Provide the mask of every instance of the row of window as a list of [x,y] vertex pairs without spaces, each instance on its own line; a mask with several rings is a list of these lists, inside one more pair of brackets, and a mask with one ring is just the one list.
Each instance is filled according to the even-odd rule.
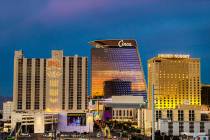
[[[169,135],[173,135],[173,122],[169,122],[168,125],[168,131]],[[190,133],[194,133],[195,127],[194,126],[194,122],[189,122],[189,131]],[[179,122],[179,133],[184,132],[184,122]],[[204,122],[200,122],[200,131],[201,133],[205,132],[205,127]]]
[[[184,116],[185,118],[184,114],[184,111],[182,110],[178,110],[178,121],[184,121]],[[189,110],[189,121],[195,121],[195,111],[193,110]],[[157,121],[162,118],[162,111],[160,110],[156,110],[156,121]],[[171,110],[167,110],[167,118],[171,120],[173,120],[173,111]]]
[[113,116],[133,116],[133,111],[131,110],[113,110],[112,113]]

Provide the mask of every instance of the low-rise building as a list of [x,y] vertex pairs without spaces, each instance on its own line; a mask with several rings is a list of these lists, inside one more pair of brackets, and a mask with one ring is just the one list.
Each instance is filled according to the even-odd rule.
[[[93,99],[89,105],[90,111],[92,111],[94,115],[95,113],[94,118],[95,120],[99,119],[116,121],[123,122],[133,122],[137,124],[138,123],[140,118],[139,119],[138,115],[141,109],[146,107],[146,103],[144,101],[144,97],[142,96],[128,96],[124,95],[126,96],[112,96],[112,98],[106,99],[99,99],[95,100]],[[96,102],[93,104],[91,103]]]
[[168,136],[180,136],[186,134],[188,134],[190,136],[195,136],[195,137],[202,134],[203,135],[209,135],[210,129],[210,121],[173,121],[166,119],[160,119],[158,122],[160,132],[163,133]]
[[12,129],[21,130],[22,133],[42,133],[51,132],[55,130],[57,130],[60,132],[72,132],[74,131],[82,133],[87,132],[93,132],[93,118],[92,113],[72,113],[66,112],[54,113],[34,112],[12,112],[11,119],[11,127]]
[[138,111],[142,108],[146,106],[143,96],[112,96],[112,102],[110,103],[106,103],[105,107],[112,107],[112,120],[115,121],[128,122],[126,121],[134,122],[138,122]]
[[3,105],[3,120],[7,121],[10,120],[11,116],[11,112],[13,111],[13,102],[11,101],[6,101],[8,102],[4,102]]
[[[177,106],[177,108],[172,110],[168,110],[164,109],[160,110],[155,110],[155,130],[159,130],[167,135],[171,135],[178,136],[181,132],[192,133],[196,132],[196,133],[200,132],[204,133],[209,134],[208,128],[209,130],[210,128],[210,122],[208,118],[209,114],[210,114],[209,110],[201,106],[185,105],[181,106]],[[151,135],[152,123],[152,110],[148,109],[142,109],[139,115],[140,119],[140,128],[142,128],[142,132],[146,135]]]

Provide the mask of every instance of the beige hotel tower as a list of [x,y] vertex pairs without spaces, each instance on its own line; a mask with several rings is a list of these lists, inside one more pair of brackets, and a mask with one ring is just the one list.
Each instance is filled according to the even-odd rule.
[[22,51],[16,51],[14,58],[14,72],[13,91],[13,95],[14,109],[17,111],[42,111],[51,112],[70,111],[81,110],[81,112],[87,109],[87,57],[71,56],[63,56],[63,51],[57,50],[52,50],[52,58],[25,58]]
[[201,94],[200,71],[200,60],[197,58],[192,58],[188,55],[163,54],[161,54],[149,60],[148,61],[148,107],[152,109],[152,88],[154,84],[154,90],[155,108],[158,109],[172,109],[176,108],[177,105],[201,105]]

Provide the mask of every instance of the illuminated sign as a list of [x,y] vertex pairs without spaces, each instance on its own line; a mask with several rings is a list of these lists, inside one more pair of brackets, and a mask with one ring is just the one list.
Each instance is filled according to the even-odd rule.
[[165,58],[190,58],[190,55],[186,55],[176,54],[159,54],[158,57]]
[[86,116],[86,113],[68,113],[67,116]]
[[67,126],[85,126],[86,124],[86,114],[84,113],[68,113],[67,116]]
[[132,44],[128,42],[123,42],[125,41],[121,40],[118,42],[118,45],[119,47],[132,46]]
[[62,79],[60,79],[62,75],[61,66],[61,61],[58,59],[49,59],[47,62],[47,66],[46,70],[47,68],[48,85],[48,98],[49,96],[47,103],[47,110],[50,110],[50,112],[54,112],[59,111],[59,84],[61,80]]
[[56,67],[60,68],[61,66],[60,62],[56,60],[48,60],[47,66],[50,67]]
[[53,51],[53,55],[57,57],[58,55],[59,57],[59,52],[55,51],[54,53]]

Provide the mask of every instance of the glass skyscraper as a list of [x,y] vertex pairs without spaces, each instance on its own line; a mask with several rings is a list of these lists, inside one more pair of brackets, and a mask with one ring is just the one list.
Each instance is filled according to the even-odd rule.
[[[114,95],[120,95],[118,94],[126,95],[126,94],[130,95],[132,94],[137,95],[141,95],[146,97],[146,84],[143,69],[141,65],[141,61],[137,46],[136,40],[99,40],[90,42],[90,46],[91,45],[95,47],[91,49],[91,63],[92,61],[91,70],[91,89],[92,97],[103,96],[101,97],[106,97]],[[107,90],[107,86],[112,87],[113,90]],[[111,91],[111,93],[105,93]],[[115,93],[113,92],[118,91]],[[114,85],[109,85],[112,84]]]

